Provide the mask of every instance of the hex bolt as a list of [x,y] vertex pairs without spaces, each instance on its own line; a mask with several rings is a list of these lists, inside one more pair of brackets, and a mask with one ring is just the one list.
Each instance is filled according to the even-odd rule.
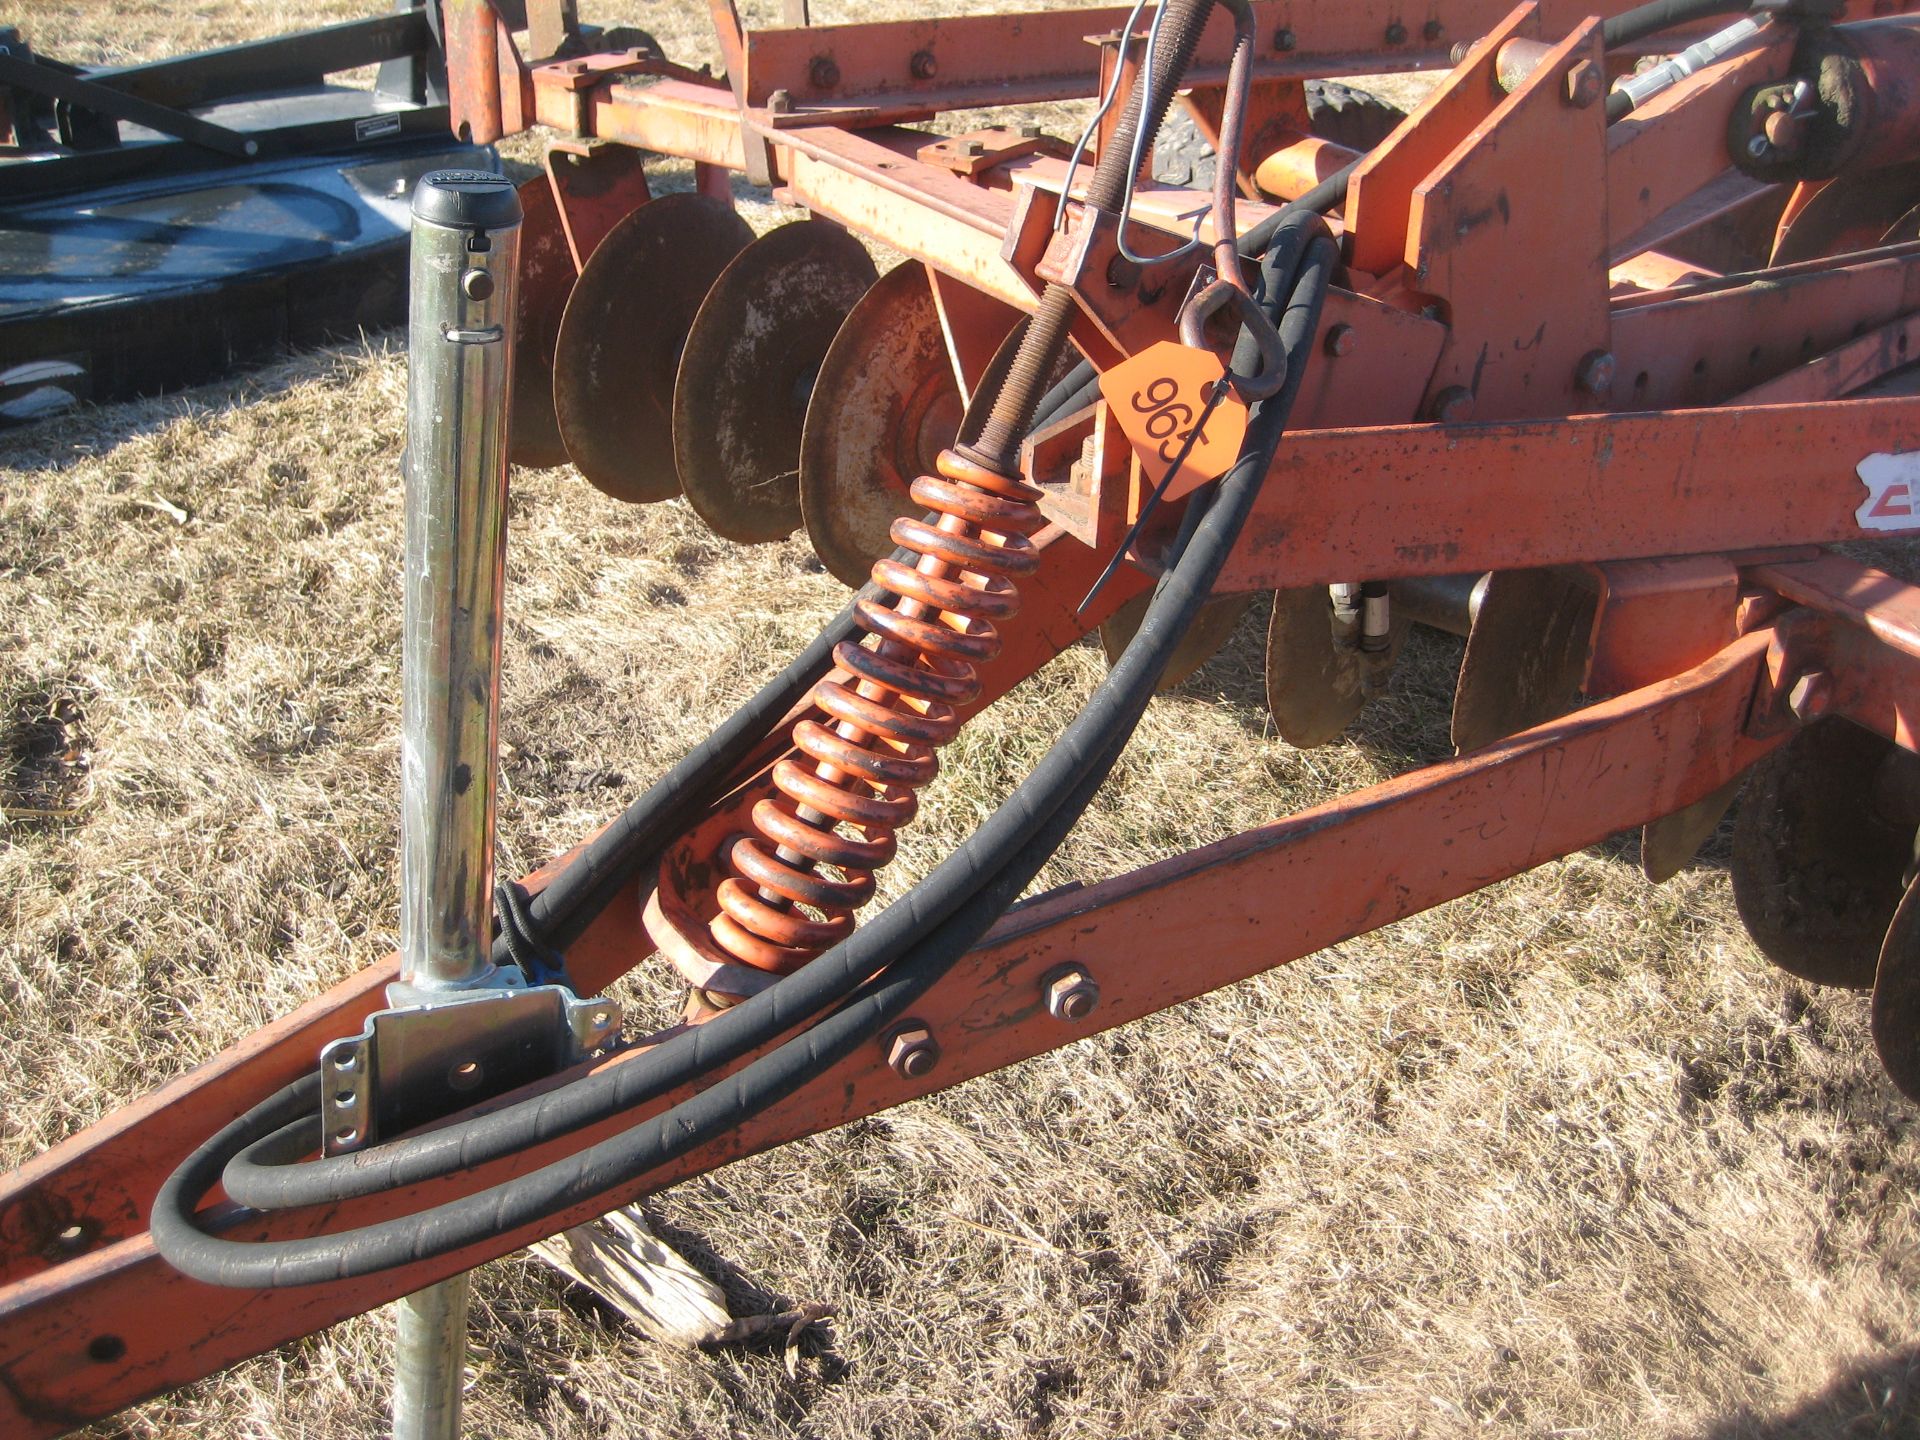
[[773,90],[768,97],[768,110],[774,114],[786,114],[791,113],[793,107],[790,92],[783,88]]
[[1425,41],[1432,43],[1439,41],[1444,33],[1444,27],[1438,19],[1430,19],[1424,24],[1422,33]]
[[893,1032],[889,1040],[888,1063],[893,1070],[904,1078],[915,1079],[923,1077],[931,1071],[939,1057],[939,1047],[930,1030],[923,1022],[909,1021],[904,1023]]
[[936,57],[931,50],[923,49],[913,53],[910,60],[910,72],[914,79],[923,81],[932,79],[937,75],[938,69]]
[[1408,32],[1404,24],[1397,20],[1387,25],[1384,36],[1385,44],[1397,46],[1405,43],[1408,37]]
[[1294,31],[1289,28],[1283,27],[1276,30],[1273,37],[1273,47],[1276,51],[1289,52],[1296,48],[1297,38]]
[[1330,327],[1325,338],[1325,350],[1331,356],[1338,357],[1347,355],[1353,350],[1356,338],[1353,325],[1341,323]]
[[1811,724],[1825,716],[1831,707],[1833,686],[1831,674],[1821,669],[1813,669],[1800,674],[1789,691],[1788,706],[1796,721],[1803,725]]
[[1068,966],[1051,973],[1046,983],[1045,994],[1049,1014],[1058,1021],[1076,1023],[1085,1019],[1097,1005],[1099,997],[1099,985],[1086,970],[1078,966]]
[[1593,350],[1584,355],[1576,367],[1575,380],[1578,389],[1590,395],[1602,397],[1610,393],[1614,382],[1617,362],[1611,353],[1603,350]]
[[1458,385],[1446,387],[1436,394],[1430,408],[1430,419],[1444,423],[1461,423],[1471,418],[1474,409],[1475,395],[1470,389]]
[[837,64],[830,56],[815,56],[810,63],[809,78],[811,85],[818,90],[832,90],[840,84],[841,74]]
[[1566,79],[1566,91],[1568,102],[1576,108],[1584,109],[1589,108],[1601,99],[1605,91],[1605,79],[1599,67],[1592,60],[1582,60],[1569,69]]
[[1022,123],[1017,130],[1018,136],[1023,139],[1039,139],[1044,133],[1042,126],[1032,123]]
[[970,158],[984,156],[986,148],[984,142],[976,139],[970,139],[963,142],[961,148],[963,155]]
[[495,288],[495,280],[491,273],[482,269],[472,268],[466,270],[461,277],[460,284],[463,294],[470,300],[477,302],[485,301],[493,295]]

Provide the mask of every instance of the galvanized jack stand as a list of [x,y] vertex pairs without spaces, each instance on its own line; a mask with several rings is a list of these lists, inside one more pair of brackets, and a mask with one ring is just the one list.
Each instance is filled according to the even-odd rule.
[[[411,1129],[570,1065],[616,1037],[622,1017],[610,1001],[578,998],[562,985],[531,985],[518,967],[492,962],[492,891],[507,466],[506,433],[521,208],[512,183],[485,172],[437,171],[422,177],[413,198],[405,530],[400,978],[360,1035],[334,1041],[321,1051],[325,1153],[340,1154]],[[448,1440],[459,1433],[469,1280],[464,1274],[400,1301],[392,1421],[395,1440]]]

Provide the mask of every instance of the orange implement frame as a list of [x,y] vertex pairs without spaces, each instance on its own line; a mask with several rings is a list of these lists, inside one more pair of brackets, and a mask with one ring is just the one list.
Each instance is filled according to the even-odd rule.
[[[0,1198],[10,1280],[0,1295],[0,1415],[8,1435],[53,1435],[385,1302],[692,1174],[905,1101],[1196,996],[1477,889],[1710,796],[1788,736],[1784,697],[1796,672],[1852,646],[1847,711],[1878,722],[1890,705],[1911,732],[1920,685],[1920,593],[1863,569],[1817,560],[1753,572],[1833,609],[1792,611],[1825,621],[1818,636],[1781,622],[1741,637],[1693,669],[1453,761],[1427,768],[1126,876],[1019,905],[915,1009],[946,1042],[942,1066],[923,1081],[896,1075],[878,1042],[731,1135],[639,1183],[592,1199],[542,1225],[438,1260],[339,1285],[260,1292],[224,1290],[185,1279],[159,1259],[144,1231],[141,1211],[169,1169],[219,1121],[305,1069],[322,1040],[351,1031],[376,1001],[391,966],[374,969],[13,1176]],[[271,1226],[278,1238],[409,1211],[497,1182],[605,1137],[607,1125],[453,1180],[322,1213],[287,1214]],[[632,896],[611,906],[571,954],[580,984],[597,988],[650,953]],[[1059,962],[1100,955],[1101,1006],[1078,1027],[1051,1018],[1041,978]],[[262,1221],[234,1217],[233,1235],[263,1233]],[[1160,960],[1175,945],[1192,963],[1168,968]]]
[[[1256,0],[1264,104],[1287,111],[1287,86],[1309,76],[1443,66],[1456,42],[1473,42],[1442,86],[1361,167],[1337,216],[1350,268],[1332,292],[1288,436],[1219,588],[1241,591],[1543,567],[1580,566],[1598,592],[1584,677],[1591,694],[1626,690],[1567,717],[1132,874],[1039,897],[1013,909],[916,1007],[945,1057],[922,1079],[895,1073],[878,1041],[705,1149],[543,1222],[442,1258],[342,1284],[253,1292],[206,1287],[163,1263],[146,1231],[155,1190],[184,1156],[232,1116],[313,1068],[320,1045],[359,1030],[394,971],[375,967],[0,1181],[0,1434],[51,1436],[437,1281],[689,1175],[916,1097],[1226,985],[1714,797],[1792,734],[1794,686],[1815,671],[1832,678],[1829,712],[1920,749],[1920,591],[1815,545],[1920,531],[1920,399],[1844,397],[1905,365],[1920,336],[1920,244],[1892,244],[1740,276],[1651,250],[1765,196],[1727,151],[1750,92],[1791,74],[1799,32],[1775,21],[1748,46],[1609,127],[1594,84],[1602,15],[1629,8],[1619,0],[1469,0],[1411,11],[1396,0]],[[1048,279],[1073,287],[1081,309],[1073,334],[1103,368],[1170,338],[1193,267],[1116,265],[1112,219],[1071,202],[1067,230],[1054,233],[1055,196],[1085,180],[1032,144],[955,169],[911,122],[948,108],[1090,95],[1098,56],[1086,39],[1125,21],[1119,8],[746,32],[726,0],[714,0],[726,83],[634,53],[525,65],[505,21],[486,0],[444,0],[456,122],[478,141],[546,123],[576,141],[621,142],[694,160],[710,194],[721,169],[767,178],[789,199],[928,264],[946,337],[968,383]],[[1005,693],[1143,589],[1160,559],[1150,533],[1093,610],[1079,604],[1145,493],[1142,474],[1111,446],[1068,478],[1035,470],[1053,526],[1035,539],[1041,560],[974,708]],[[266,1218],[215,1205],[202,1218],[232,1238],[292,1238],[404,1215],[525,1173],[663,1109],[682,1096],[442,1182],[351,1204]],[[650,900],[676,934],[697,936],[714,912],[706,881],[671,853],[664,876],[638,875],[568,951],[575,983],[595,992],[655,952],[642,912]],[[767,785],[790,731],[783,721],[735,775],[680,854],[708,854]],[[1043,976],[1098,955],[1100,1007],[1077,1024],[1049,1014]],[[1179,236],[1193,194],[1147,189],[1133,218]],[[1229,43],[1224,21],[1209,30],[1189,80],[1217,87]],[[615,214],[563,215],[578,259]],[[1080,451],[1070,426],[1031,448],[1035,468]],[[629,1062],[661,1035],[536,1089]],[[1273,207],[1242,200],[1242,232]],[[1878,32],[1911,40],[1912,21],[1893,17]],[[1107,434],[1098,408],[1073,423]]]

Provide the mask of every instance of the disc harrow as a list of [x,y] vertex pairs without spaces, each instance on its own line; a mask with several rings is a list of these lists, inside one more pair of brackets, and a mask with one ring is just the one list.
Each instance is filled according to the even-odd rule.
[[[450,1303],[471,1267],[733,1158],[863,1116],[1230,984],[1636,828],[1653,879],[1684,868],[1744,787],[1731,860],[1738,910],[1766,958],[1808,981],[1871,990],[1872,1037],[1894,1087],[1920,1100],[1920,589],[1855,556],[1920,532],[1920,18],[1900,2],[1859,23],[1829,2],[1462,0],[1412,34],[1393,0],[1166,0],[1153,6],[748,30],[726,2],[714,7],[725,78],[677,67],[652,47],[596,52],[568,2],[527,0],[525,39],[491,0],[443,0],[455,126],[483,144],[540,124],[561,138],[513,205],[487,177],[442,177],[416,201],[417,230],[462,258],[416,270],[409,486],[466,485],[424,530],[407,606],[465,644],[458,695],[413,664],[408,757],[435,703],[481,734],[488,615],[433,585],[485,586],[508,453],[632,502],[684,501],[719,536],[753,545],[804,532],[825,568],[858,592],[814,644],[607,827],[471,914],[474,870],[410,860],[408,904],[461,932],[463,978],[377,966],[10,1177],[0,1189],[0,1431],[50,1436],[422,1287]],[[1156,691],[1186,680],[1264,602],[1267,694],[1281,739],[1301,747],[1343,742],[1419,623],[1465,637],[1448,758],[1139,871],[1019,899],[1107,776]],[[961,726],[1065,650],[1098,636],[1108,678],[981,830],[890,905],[875,883]],[[443,811],[481,854],[494,742],[462,765],[435,731],[442,795],[409,795],[408,855],[445,858]],[[687,982],[686,1025],[623,1039],[603,988],[657,954]],[[1430,71],[1432,91],[1404,118],[1365,104],[1334,130],[1305,88],[1332,73]],[[950,135],[924,126],[936,114],[1056,99],[1099,102],[1080,138],[1014,122]],[[736,174],[807,214],[757,237],[731,204]],[[1192,133],[1156,170],[1151,151],[1178,96]]]

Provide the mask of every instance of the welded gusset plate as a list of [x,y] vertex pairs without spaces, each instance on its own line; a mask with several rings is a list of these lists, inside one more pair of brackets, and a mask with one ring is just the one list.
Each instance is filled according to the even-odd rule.
[[1892,920],[1879,955],[1871,1000],[1871,1027],[1876,1049],[1889,1076],[1907,1098],[1920,1102],[1920,877],[1908,885]]
[[673,402],[673,439],[679,474],[689,503],[717,535],[741,543],[766,543],[782,539],[802,524],[797,475],[806,412],[824,357],[848,314],[876,279],[877,271],[862,242],[830,221],[808,220],[771,230],[738,254],[714,284],[693,321],[679,367]]
[[1357,649],[1357,635],[1341,633],[1326,586],[1316,586],[1276,591],[1268,631],[1266,655],[1267,701],[1281,739],[1298,748],[1313,748],[1334,742],[1364,706],[1371,677],[1377,689],[1396,660],[1413,621],[1396,612],[1391,615],[1386,651],[1369,655]]
[[[1233,594],[1210,599],[1202,605],[1175,650],[1157,684],[1155,693],[1164,693],[1185,682],[1219,651],[1255,598],[1248,594]],[[1109,664],[1116,662],[1137,633],[1153,596],[1149,591],[1131,599],[1099,627],[1100,642]]]
[[850,587],[866,584],[873,561],[893,551],[889,530],[894,518],[919,510],[907,492],[916,476],[931,473],[940,450],[954,442],[963,413],[961,394],[951,366],[925,269],[919,262],[908,262],[883,275],[850,310],[823,358],[807,409],[800,451],[799,500],[809,540],[828,571]]
[[1795,976],[1817,983],[1865,989],[1874,984],[1883,942],[1903,894],[1905,872],[1912,861],[1915,830],[1908,771],[1916,762],[1883,738],[1837,718],[1809,727],[1752,771],[1736,818],[1731,872],[1735,899],[1744,927],[1767,958]]
[[1497,572],[1488,577],[1471,625],[1452,711],[1452,740],[1463,754],[1570,712],[1578,702],[1591,650],[1597,594],[1572,571],[1561,568]]
[[519,255],[520,268],[508,443],[512,463],[533,468],[551,468],[567,463],[568,455],[560,435],[553,397],[553,366],[562,317],[578,276],[549,178],[543,173],[518,187],[523,214]]
[[749,226],[727,206],[698,194],[674,194],[653,199],[617,225],[592,253],[567,303],[556,347],[553,377],[555,411],[566,452],[590,483],[616,498],[637,502],[664,500],[680,492],[671,432],[674,383],[683,344],[701,301],[725,267],[753,239]]

